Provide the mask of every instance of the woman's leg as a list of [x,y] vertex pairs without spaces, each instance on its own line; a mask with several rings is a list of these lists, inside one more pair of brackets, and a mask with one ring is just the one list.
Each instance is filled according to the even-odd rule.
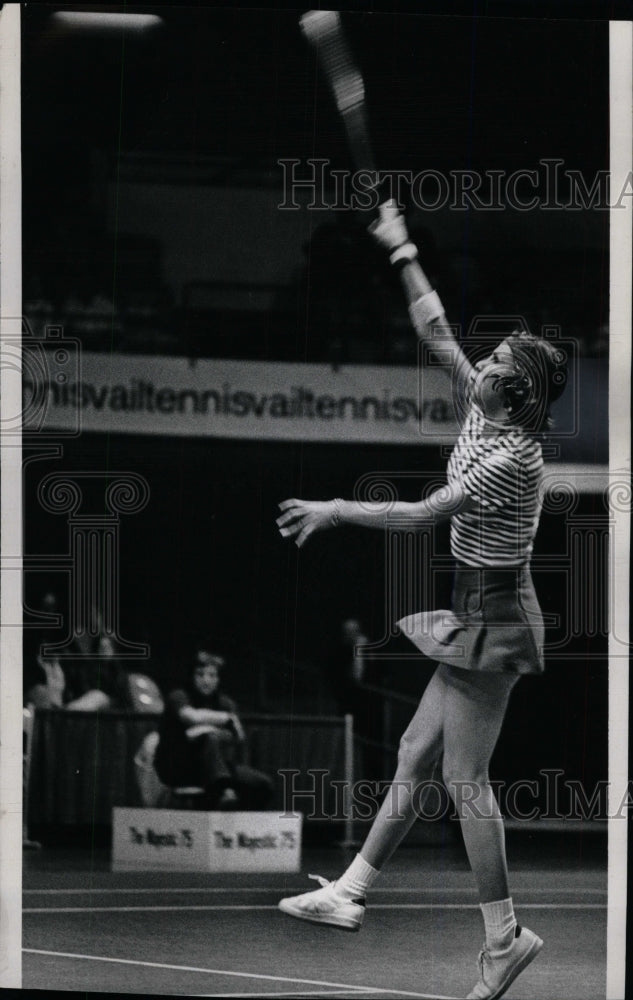
[[439,681],[439,667],[427,686],[417,710],[400,742],[397,770],[380,810],[360,851],[363,860],[375,869],[380,869],[389,859],[411,827],[420,810],[424,784],[432,779],[434,768],[442,752],[442,730],[444,687]]
[[468,996],[470,1000],[490,1000],[501,995],[526,966],[536,957],[543,945],[542,940],[527,928],[518,926],[508,888],[503,822],[488,777],[488,765],[498,737],[511,691],[517,679],[516,675],[478,673],[447,667],[443,674],[446,687],[444,726],[444,780],[456,804],[469,859],[478,887],[485,930],[486,943],[479,956],[479,980]]
[[439,671],[444,690],[444,748],[443,775],[446,786],[457,807],[467,853],[482,904],[505,899],[509,896],[503,822],[489,779],[488,767],[502,725],[511,691],[517,679],[516,675],[472,672],[444,665]]
[[443,685],[439,682],[437,669],[425,691],[419,706],[400,743],[397,771],[384,802],[360,851],[340,878],[333,883],[324,882],[321,889],[280,900],[279,907],[285,912],[297,918],[355,930],[360,929],[365,913],[364,898],[382,866],[390,857],[414,822],[419,800],[420,785],[431,778],[442,747]]

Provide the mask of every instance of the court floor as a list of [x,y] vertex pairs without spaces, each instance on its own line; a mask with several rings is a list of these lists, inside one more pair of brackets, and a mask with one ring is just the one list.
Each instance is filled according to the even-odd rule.
[[[23,918],[23,988],[234,997],[465,997],[476,981],[476,958],[484,935],[472,879],[460,850],[451,846],[444,848],[402,848],[370,895],[365,923],[360,933],[352,934],[295,921],[276,910],[280,896],[317,887],[307,879],[308,871],[335,878],[350,854],[336,848],[305,851],[300,875],[208,875],[185,873],[112,873],[106,851],[46,849],[25,854]],[[606,867],[602,851],[573,851],[536,843],[510,850],[513,895],[519,921],[534,929],[546,942],[540,956],[514,983],[506,996],[518,1000],[598,1000],[605,995],[606,955]]]

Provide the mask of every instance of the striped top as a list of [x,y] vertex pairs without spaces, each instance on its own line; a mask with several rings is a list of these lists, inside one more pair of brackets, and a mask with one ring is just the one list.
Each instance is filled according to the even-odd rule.
[[476,508],[454,515],[451,520],[451,549],[453,556],[461,562],[471,566],[517,566],[529,563],[542,506],[541,489],[543,466],[541,444],[520,428],[513,425],[485,434],[485,416],[476,404],[472,404],[448,464],[447,475],[449,485],[458,484],[479,504]]

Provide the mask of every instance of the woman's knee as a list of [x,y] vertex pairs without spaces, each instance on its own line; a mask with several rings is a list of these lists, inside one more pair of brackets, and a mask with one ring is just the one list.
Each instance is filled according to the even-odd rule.
[[405,733],[400,741],[398,752],[398,772],[420,777],[424,777],[432,770],[439,756],[439,748],[437,743],[413,738],[409,734]]
[[467,769],[463,770],[457,766],[449,766],[444,769],[443,778],[448,793],[454,804],[457,814],[460,819],[476,818],[497,819],[500,815],[497,802],[486,769]]
[[467,786],[475,792],[489,785],[489,777],[488,766],[484,764],[462,759],[458,756],[445,755],[443,763],[442,777],[445,785],[453,799]]

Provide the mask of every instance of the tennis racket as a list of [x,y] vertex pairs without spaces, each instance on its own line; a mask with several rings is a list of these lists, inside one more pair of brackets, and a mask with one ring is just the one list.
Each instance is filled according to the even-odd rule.
[[342,120],[353,162],[357,169],[376,173],[376,187],[378,180],[374,155],[370,139],[365,98],[364,82],[351,54],[344,33],[339,13],[334,11],[312,10],[303,15],[299,21],[301,29],[308,42],[315,51]]

